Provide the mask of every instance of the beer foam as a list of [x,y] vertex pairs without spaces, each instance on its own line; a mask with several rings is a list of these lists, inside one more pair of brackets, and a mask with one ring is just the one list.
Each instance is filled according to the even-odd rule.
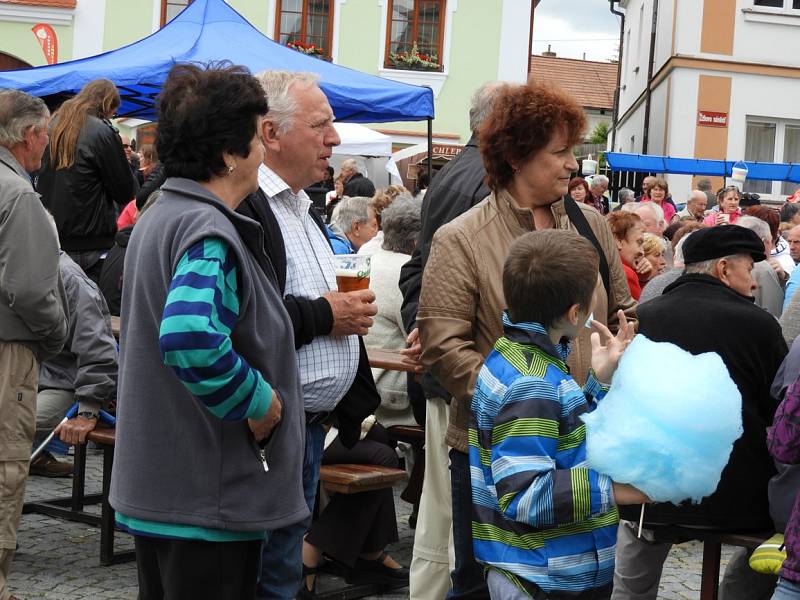
[[366,276],[356,268],[335,268],[335,275],[338,277],[346,277],[359,278]]

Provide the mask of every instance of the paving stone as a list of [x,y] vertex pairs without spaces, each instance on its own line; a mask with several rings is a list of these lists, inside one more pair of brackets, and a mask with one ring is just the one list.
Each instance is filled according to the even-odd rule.
[[[137,595],[137,576],[134,562],[104,567],[99,565],[99,528],[36,514],[27,514],[22,517],[19,534],[19,550],[16,555],[10,578],[11,591],[21,600],[135,600]],[[699,599],[702,547],[697,541],[673,546],[665,565],[658,600],[695,600]],[[398,516],[399,541],[388,548],[388,552],[405,566],[410,564],[414,533],[407,524],[411,506],[398,498],[403,486],[399,485],[395,490],[395,499]],[[55,479],[32,477],[27,482],[26,501],[69,496],[71,492],[71,479]],[[89,450],[87,460],[87,493],[99,493],[102,481],[102,456],[99,451]],[[375,600],[399,600],[408,598],[408,589],[402,589],[371,597]],[[115,538],[115,550],[132,548],[132,537],[118,531]],[[341,580],[324,576],[322,583],[326,588],[342,584]],[[722,572],[732,550],[723,546]],[[99,505],[85,507],[87,511],[99,514]]]

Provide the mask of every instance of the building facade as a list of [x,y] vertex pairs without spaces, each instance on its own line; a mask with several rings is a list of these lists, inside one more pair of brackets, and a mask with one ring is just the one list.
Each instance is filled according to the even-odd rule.
[[[800,94],[800,56],[797,51],[797,42],[800,37],[800,0],[621,0],[618,5],[625,16],[624,24],[618,119],[612,145],[615,151],[698,158],[774,162],[800,162],[800,117],[795,100]],[[780,200],[793,193],[798,185],[789,183],[747,181],[744,190],[760,193],[770,200]],[[673,175],[669,177],[672,194],[679,200],[685,199],[692,186],[692,177]]]
[[[435,99],[434,139],[439,142],[463,143],[469,138],[468,111],[470,97],[476,88],[490,80],[525,81],[527,75],[532,3],[526,0],[287,0],[228,0],[229,4],[266,35],[302,51],[360,71],[403,82],[432,87]],[[135,42],[157,30],[187,6],[189,0],[0,0],[0,60],[8,69],[27,64],[36,66],[91,56]],[[426,135],[426,123],[383,123],[373,127],[390,134],[397,143],[419,143]]]

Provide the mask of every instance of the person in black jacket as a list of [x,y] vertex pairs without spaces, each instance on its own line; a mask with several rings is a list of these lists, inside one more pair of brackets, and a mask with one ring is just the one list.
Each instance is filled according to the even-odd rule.
[[[422,207],[422,230],[412,257],[401,270],[399,283],[403,296],[402,316],[405,328],[409,331],[410,355],[418,357],[421,350],[416,327],[416,318],[423,273],[435,232],[442,226],[467,211],[488,196],[490,192],[485,182],[486,173],[479,150],[477,132],[503,85],[494,81],[479,88],[473,96],[469,115],[472,136],[462,151],[436,174],[426,191]],[[416,413],[422,413],[419,405],[425,406],[426,442],[425,482],[419,509],[410,579],[410,591],[413,598],[441,598],[451,585],[448,563],[449,511],[451,500],[447,458],[448,449],[443,439],[448,422],[446,399],[450,396],[430,375],[424,374],[421,381],[427,403],[409,377],[409,396]],[[452,589],[449,598],[476,597],[488,597],[488,590],[483,579],[483,568],[477,564],[472,553],[471,534],[466,534],[469,548],[456,549],[456,568],[452,575]]]
[[[380,402],[360,335],[366,334],[376,310],[373,292],[365,290],[343,294],[336,291],[333,255],[320,218],[311,208],[311,201],[303,189],[324,177],[331,151],[340,141],[333,124],[333,113],[314,75],[269,71],[258,75],[271,105],[261,130],[266,149],[264,162],[259,171],[259,190],[240,206],[241,212],[261,223],[265,232],[264,249],[273,264],[284,303],[293,323],[306,413],[306,438],[303,483],[309,508],[313,511],[325,436],[324,425],[335,422],[343,445],[350,448],[358,441],[362,421],[373,412]],[[294,598],[300,588],[302,575],[302,542],[310,524],[310,518],[299,523],[270,532],[262,553],[262,568],[256,598]]]
[[114,84],[110,80],[100,79],[89,83],[73,98],[65,102],[55,114],[51,124],[50,143],[45,153],[38,177],[37,190],[41,195],[45,207],[54,215],[62,247],[84,270],[96,283],[102,266],[101,256],[113,246],[118,212],[134,198],[137,187],[118,133],[108,120],[115,114],[120,104],[120,96]]
[[[730,458],[715,492],[696,505],[656,503],[645,508],[645,523],[685,525],[725,530],[772,530],[768,504],[767,485],[776,469],[766,447],[766,429],[772,422],[778,402],[771,394],[771,384],[788,350],[779,325],[771,315],[754,304],[752,293],[756,286],[751,274],[753,262],[765,260],[763,241],[753,232],[734,224],[695,231],[682,247],[687,270],[658,297],[639,307],[639,333],[656,342],[670,342],[693,354],[715,352],[720,356],[741,393],[743,434],[734,444]],[[671,544],[645,541],[637,537],[639,507],[621,509],[622,520],[619,530],[613,600],[656,598],[662,568]],[[770,598],[775,579],[765,578],[748,568],[746,551],[742,550],[731,558],[721,585],[722,595],[726,600],[757,600]]]

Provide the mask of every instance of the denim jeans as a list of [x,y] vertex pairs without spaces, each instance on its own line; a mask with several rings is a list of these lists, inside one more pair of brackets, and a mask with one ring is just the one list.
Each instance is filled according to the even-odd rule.
[[796,583],[783,578],[779,578],[772,600],[800,600],[800,583]]
[[452,449],[449,454],[452,501],[453,538],[455,557],[455,568],[451,573],[452,587],[446,596],[447,600],[460,600],[485,599],[490,595],[483,575],[483,567],[477,563],[474,557],[471,527],[472,505],[470,464],[468,454]]
[[[261,556],[261,568],[256,595],[257,600],[271,600],[275,599],[288,600],[294,599],[302,582],[302,541],[311,524],[312,516],[299,522],[280,529],[267,532]],[[306,442],[303,466],[303,480],[304,494],[309,509],[313,514],[321,462],[324,449],[325,432],[320,424],[306,426]],[[264,493],[281,493],[281,490],[268,490]]]

